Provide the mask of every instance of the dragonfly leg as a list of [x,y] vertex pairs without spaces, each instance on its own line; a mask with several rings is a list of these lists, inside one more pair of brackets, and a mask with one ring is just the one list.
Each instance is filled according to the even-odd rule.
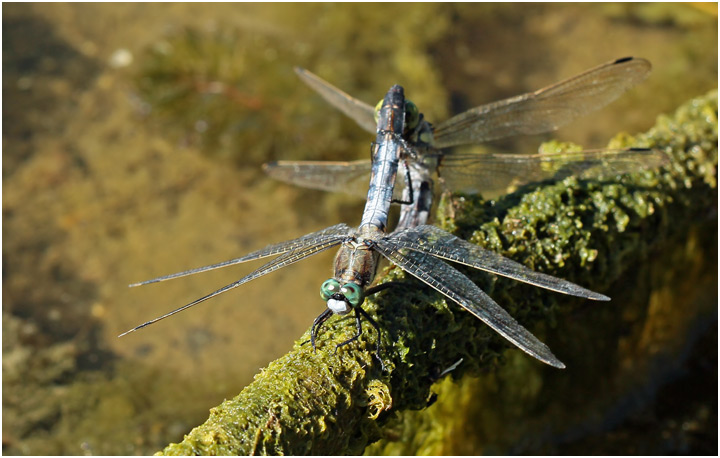
[[407,201],[400,199],[392,199],[392,203],[407,205],[412,205],[414,202],[414,193],[412,185],[412,180],[409,166],[408,161],[404,161],[405,171],[406,190],[408,191],[409,197]]
[[[310,341],[312,345],[314,351],[316,351],[316,340],[318,332],[321,326],[324,322],[328,320],[333,313],[331,309],[325,309],[314,321],[311,330],[311,337]],[[308,342],[307,341],[303,343],[303,345]]]
[[365,292],[365,296],[369,296],[377,293],[386,289],[393,287],[405,287],[409,286],[409,283],[404,281],[392,281],[385,283],[376,285],[367,289]]
[[[375,329],[377,333],[376,350],[375,355],[381,366],[381,369],[385,372],[386,368],[380,355],[380,351],[381,333],[380,328],[376,321],[366,312],[360,307],[355,307],[356,315],[358,319],[358,324],[360,321],[358,313],[362,315]],[[386,285],[390,285],[393,283],[387,283]],[[382,284],[378,286],[383,286]]]
[[341,347],[358,340],[362,333],[362,323],[361,316],[365,318],[375,329],[377,333],[377,339],[375,355],[381,366],[381,370],[385,371],[386,368],[380,356],[380,328],[376,321],[366,312],[361,307],[354,307],[357,330],[357,334],[351,338],[341,343],[336,345],[336,352]]
[[341,347],[349,344],[357,340],[361,336],[362,332],[362,325],[360,316],[357,310],[363,310],[359,307],[354,308],[355,312],[356,324],[357,331],[356,335],[345,341],[341,343],[336,345],[336,352]]

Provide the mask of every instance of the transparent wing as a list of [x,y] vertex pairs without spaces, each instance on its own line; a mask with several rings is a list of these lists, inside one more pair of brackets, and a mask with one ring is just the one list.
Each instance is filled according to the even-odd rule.
[[438,149],[462,144],[479,143],[520,134],[535,134],[554,130],[576,118],[605,106],[617,98],[628,89],[646,78],[652,66],[646,59],[628,57],[616,60],[599,66],[573,77],[539,90],[477,107],[455,116],[435,126],[433,145]]
[[330,237],[318,236],[314,243],[301,247],[294,251],[287,252],[275,259],[271,261],[239,280],[223,287],[216,291],[200,298],[188,304],[174,310],[166,314],[146,322],[119,335],[120,337],[150,325],[187,309],[248,282],[330,248],[339,245],[346,237],[344,234],[340,235],[337,234]]
[[301,80],[325,99],[329,103],[341,111],[356,122],[360,127],[369,132],[375,134],[377,128],[377,124],[374,118],[374,107],[352,97],[309,71],[299,67],[295,67],[294,70]]
[[289,241],[273,244],[244,256],[219,263],[201,267],[156,278],[128,285],[131,287],[139,286],[168,280],[224,267],[292,251],[325,243],[325,242],[335,240],[339,237],[345,236],[353,232],[353,229],[342,223]]
[[462,264],[536,286],[561,293],[596,300],[608,301],[610,298],[582,287],[571,282],[555,277],[534,271],[521,264],[459,238],[439,228],[429,225],[425,225],[391,234],[388,238],[395,246],[420,252]]
[[518,154],[451,154],[442,158],[440,173],[448,189],[460,192],[481,192],[489,194],[506,192],[509,187],[548,180],[561,180],[569,176],[575,176],[582,179],[609,177],[649,169],[653,169],[669,163],[669,158],[664,152],[652,149],[632,148],[630,149],[612,149],[526,155]]
[[385,257],[409,273],[456,302],[526,353],[545,363],[558,368],[565,368],[564,364],[555,357],[549,348],[523,327],[476,285],[460,272],[438,259],[429,254],[412,251],[400,252],[402,247],[384,238],[376,243],[376,249]]
[[342,192],[362,197],[366,197],[372,163],[369,159],[349,162],[313,161],[280,161],[263,164],[263,170],[271,177],[280,181],[307,188],[336,192]]
[[[363,198],[367,196],[372,164],[368,159],[348,162],[320,161],[280,161],[263,164],[263,170],[272,178],[294,185],[306,188],[334,192],[341,192]],[[401,161],[397,176],[403,179],[396,180],[393,196],[397,200],[401,200],[407,179],[407,174],[405,166]]]

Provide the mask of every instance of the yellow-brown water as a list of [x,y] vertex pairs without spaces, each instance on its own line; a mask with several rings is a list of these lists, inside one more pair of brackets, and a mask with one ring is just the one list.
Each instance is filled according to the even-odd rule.
[[[255,267],[251,264],[130,290],[129,283],[230,258],[340,222],[357,224],[361,206],[356,200],[295,189],[268,181],[258,170],[266,159],[353,159],[367,157],[371,139],[297,81],[291,66],[301,65],[373,105],[392,83],[400,84],[431,121],[478,104],[532,90],[614,58],[634,54],[654,63],[652,78],[612,106],[557,133],[555,137],[597,147],[618,131],[640,132],[654,123],[655,116],[717,85],[717,18],[687,6],[654,6],[306,5],[70,5],[11,5],[3,8],[3,451],[16,454],[149,453],[175,440],[205,418],[209,408],[240,391],[265,364],[285,352],[323,309],[318,287],[330,274],[332,252],[308,259],[120,340],[119,333],[235,280]],[[186,66],[185,76],[194,82],[187,97],[152,98],[176,85],[148,78],[148,66],[164,69]],[[507,146],[528,150],[537,147],[538,137]],[[224,85],[202,86],[203,71]],[[170,63],[155,61],[158,49],[168,52]],[[228,68],[209,68],[208,62],[226,63]]]

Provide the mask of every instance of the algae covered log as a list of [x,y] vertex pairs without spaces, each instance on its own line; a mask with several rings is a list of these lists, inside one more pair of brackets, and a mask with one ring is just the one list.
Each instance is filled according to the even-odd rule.
[[[407,279],[406,286],[388,289],[366,302],[366,309],[382,327],[381,343],[387,372],[383,373],[372,356],[376,335],[368,325],[358,343],[335,350],[335,345],[353,335],[355,323],[352,319],[333,318],[321,334],[317,353],[299,341],[290,353],[268,365],[238,396],[213,409],[207,422],[191,431],[181,443],[168,446],[163,454],[358,454],[374,441],[391,434],[381,428],[399,412],[424,408],[431,400],[430,388],[444,370],[463,358],[452,375],[478,374],[481,368],[494,367],[509,347],[487,327],[452,303],[446,305],[440,296]],[[682,105],[672,117],[660,117],[656,126],[643,135],[618,137],[612,147],[640,146],[660,149],[670,154],[671,164],[658,171],[647,171],[615,179],[586,181],[570,178],[556,183],[524,188],[490,203],[474,197],[455,201],[455,219],[440,218],[442,224],[460,236],[519,261],[535,269],[573,281],[594,290],[625,299],[627,294],[608,289],[664,242],[691,234],[695,224],[717,224],[717,91]],[[474,272],[467,274],[523,324],[541,338],[564,333],[562,328],[547,331],[560,315],[582,307],[585,302]],[[535,375],[552,371],[524,355],[524,368]],[[592,336],[596,321],[575,322]],[[397,268],[382,276],[384,282],[404,275]],[[564,342],[581,350],[593,347],[586,341]],[[565,350],[554,346],[552,337],[548,341],[561,359]]]

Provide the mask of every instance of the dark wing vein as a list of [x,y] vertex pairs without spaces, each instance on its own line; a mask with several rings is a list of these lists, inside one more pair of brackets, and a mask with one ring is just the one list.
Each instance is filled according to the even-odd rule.
[[324,98],[326,101],[352,119],[363,129],[371,133],[376,133],[377,126],[374,116],[374,108],[366,103],[356,99],[310,72],[310,71],[295,66],[295,71],[302,81]]
[[342,192],[363,197],[367,195],[367,186],[370,179],[371,165],[370,159],[349,162],[321,161],[280,161],[264,164],[263,169],[269,176],[277,180],[307,188],[335,192]]
[[335,239],[339,236],[351,233],[353,229],[342,223],[292,240],[270,245],[260,250],[248,254],[244,256],[219,263],[180,272],[128,285],[131,287],[139,286],[168,280],[229,266],[283,253]]
[[597,293],[565,280],[545,274],[533,271],[521,264],[459,238],[439,228],[429,225],[425,225],[391,234],[388,239],[398,246],[462,264],[546,289],[570,295],[596,300],[611,300],[607,296]]
[[275,259],[271,261],[237,281],[223,287],[188,304],[174,310],[166,314],[144,323],[123,333],[119,337],[140,329],[187,309],[248,282],[294,263],[325,250],[338,245],[345,239],[346,235],[342,234],[337,234],[333,236],[322,237],[314,244],[300,248],[294,251],[287,252]]
[[565,368],[564,364],[557,359],[548,347],[522,326],[476,285],[460,272],[440,260],[435,258],[428,254],[412,251],[400,253],[401,247],[386,239],[382,239],[374,246],[385,257],[409,273],[456,302],[515,345],[522,350],[541,361],[558,368]]
[[583,179],[596,179],[657,168],[670,162],[668,156],[660,150],[637,148],[624,149],[586,150],[582,151],[527,155],[519,154],[451,154],[444,158],[440,172],[446,186],[454,191],[464,192],[503,193],[511,186],[519,186],[551,179],[558,180],[573,176]]
[[576,118],[603,107],[617,98],[627,90],[647,77],[651,68],[650,62],[639,58],[623,58],[596,67],[578,75],[539,90],[477,107],[455,116],[437,125],[434,131],[434,147],[441,148],[464,144],[477,143],[522,134],[535,134],[554,130]]

